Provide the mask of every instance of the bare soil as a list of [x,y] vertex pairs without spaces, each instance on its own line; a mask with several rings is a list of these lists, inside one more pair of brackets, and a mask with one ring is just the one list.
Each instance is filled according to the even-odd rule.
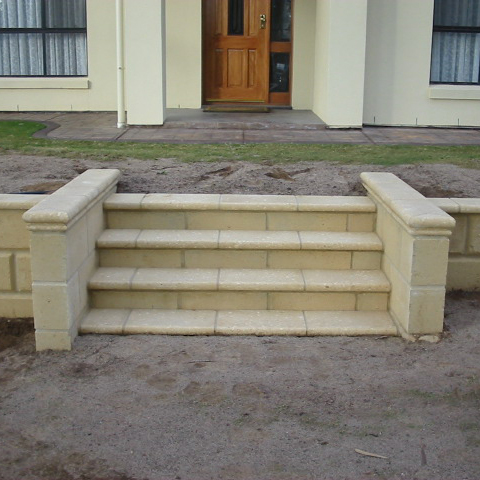
[[[480,480],[480,293],[453,292],[447,296],[444,339],[439,343],[408,343],[399,338],[287,337],[79,336],[72,352],[35,352],[32,321],[0,319],[0,480],[81,480],[94,479],[129,480],[228,480],[380,479]],[[86,168],[116,166],[124,172],[120,190],[135,192],[210,192],[363,195],[357,176],[363,170],[390,170],[429,196],[480,196],[480,172],[446,165],[397,167],[390,169],[322,164],[262,165],[232,162],[181,164],[169,160],[105,163],[10,155],[0,157],[0,192],[7,193],[68,181]],[[376,458],[357,453],[356,449],[388,457]]]
[[323,195],[365,195],[360,179],[360,173],[364,171],[387,171],[395,174],[428,197],[480,197],[480,170],[467,169],[448,164],[428,165],[407,165],[388,167],[369,165],[345,165],[322,162],[303,162],[292,164],[272,164],[237,161],[183,163],[171,159],[141,160],[132,159],[115,161],[69,160],[60,158],[17,155],[0,155],[0,193],[52,191],[89,168],[118,168],[123,172],[119,185],[119,192],[150,193],[237,193],[266,194]]

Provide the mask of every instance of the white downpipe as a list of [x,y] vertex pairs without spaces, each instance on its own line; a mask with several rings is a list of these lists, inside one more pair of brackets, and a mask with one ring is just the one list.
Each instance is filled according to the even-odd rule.
[[116,37],[117,69],[117,128],[122,128],[126,126],[125,95],[125,84],[124,71],[125,67],[124,62],[124,0],[116,0]]

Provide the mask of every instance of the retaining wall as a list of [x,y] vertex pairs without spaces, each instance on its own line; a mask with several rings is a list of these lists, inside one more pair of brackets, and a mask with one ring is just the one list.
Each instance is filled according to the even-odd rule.
[[17,318],[33,317],[32,298],[31,260],[30,253],[30,234],[22,217],[25,212],[39,203],[45,197],[41,195],[15,195],[1,194],[0,199],[0,317]]
[[[65,311],[71,318],[57,330],[65,336],[65,347],[75,337],[78,318],[89,308],[86,287],[87,277],[96,267],[95,240],[104,227],[102,202],[113,192],[119,175],[119,171],[99,170],[85,173],[52,196],[34,195],[0,195],[0,317],[24,318],[33,316],[31,250],[36,251],[34,265],[37,277],[37,302],[42,298],[41,291],[55,288],[65,294]],[[407,333],[425,332],[425,325],[412,323],[405,317],[402,321],[402,304],[408,304],[412,314],[411,299],[426,294],[425,299],[431,296],[430,305],[442,305],[437,313],[435,325],[426,330],[438,331],[441,324],[445,283],[441,278],[447,273],[446,289],[480,290],[480,199],[426,199],[394,176],[387,174],[364,174],[363,179],[377,206],[377,231],[384,242],[385,250],[382,267],[389,277],[393,287],[390,310]],[[38,302],[35,312],[37,327],[41,324],[39,317],[51,318],[53,311],[45,306],[45,315],[38,313],[44,308]],[[424,218],[433,216],[441,223],[435,226],[423,224]],[[426,261],[429,265],[429,279],[424,274]],[[453,233],[448,243],[449,231],[452,227]],[[29,221],[29,232],[25,219]]]
[[460,290],[469,291],[480,290],[480,199],[477,198],[473,199],[432,199],[432,201],[455,219],[456,225],[450,241],[448,271],[447,276],[447,289],[452,290]]

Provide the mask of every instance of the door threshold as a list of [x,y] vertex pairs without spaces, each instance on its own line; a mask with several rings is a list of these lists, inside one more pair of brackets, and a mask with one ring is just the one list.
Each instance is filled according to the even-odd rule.
[[208,108],[210,112],[214,110],[210,109],[213,107],[224,108],[231,108],[236,107],[240,108],[261,109],[263,108],[279,110],[293,110],[292,106],[288,105],[264,104],[258,105],[260,104],[236,103],[218,103],[212,104],[208,103],[206,104],[202,104],[201,109],[205,112]]
[[270,113],[271,109],[269,107],[254,105],[256,106],[244,105],[236,105],[233,104],[229,105],[209,105],[203,108],[203,112],[210,113]]

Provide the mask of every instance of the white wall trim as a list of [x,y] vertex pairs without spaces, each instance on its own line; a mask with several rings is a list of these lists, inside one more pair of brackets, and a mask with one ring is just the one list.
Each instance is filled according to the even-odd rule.
[[87,77],[65,78],[40,78],[36,77],[26,78],[13,77],[11,78],[0,78],[0,89],[90,89],[90,83]]
[[428,90],[428,94],[430,99],[441,99],[464,100],[480,100],[480,86],[462,85],[431,85]]

